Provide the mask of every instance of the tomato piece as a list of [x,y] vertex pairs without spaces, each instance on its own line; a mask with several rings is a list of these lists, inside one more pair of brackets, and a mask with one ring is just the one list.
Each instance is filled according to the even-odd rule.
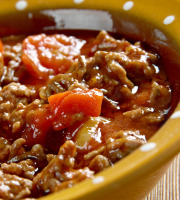
[[62,34],[57,34],[48,36],[45,34],[41,34],[32,36],[27,37],[23,42],[22,58],[21,56],[21,58],[26,68],[29,72],[30,73],[37,78],[42,79],[46,78],[50,75],[54,74],[63,73],[67,71],[73,62],[77,60],[80,55],[80,51],[82,46],[84,45],[85,41],[83,40],[78,39],[72,36],[68,37]]
[[37,128],[35,124],[30,124],[32,125],[27,126],[22,133],[22,139],[23,137],[26,141],[26,145],[29,147],[31,147],[36,144],[42,144],[42,146],[45,142],[46,138],[46,133],[44,133],[40,130]]
[[56,115],[61,112],[59,106],[60,108],[60,104],[65,98],[66,97],[73,92],[71,91],[68,91],[64,92],[52,95],[48,98],[48,101],[50,106],[54,112],[55,114]]
[[26,139],[26,146],[32,146],[35,144],[40,144],[44,145],[47,141],[46,142],[47,136],[49,130],[54,127],[54,130],[60,130],[64,128],[71,127],[71,125],[78,121],[79,119],[72,117],[78,113],[83,113],[83,118],[81,121],[85,120],[87,116],[99,116],[101,111],[101,107],[103,95],[102,92],[96,89],[92,89],[90,90],[79,90],[69,91],[62,93],[56,94],[49,97],[49,104],[46,104],[42,107],[36,109],[29,115],[29,111],[25,118],[26,125],[21,135],[22,137]]
[[92,89],[88,90],[78,90],[68,91],[63,93],[59,93],[54,95],[52,95],[48,98],[49,104],[53,111],[56,119],[53,123],[54,123],[54,129],[59,130],[72,124],[75,119],[73,119],[73,115],[79,113],[83,114],[83,116],[91,116],[96,117],[100,115],[103,96],[103,94],[100,90],[96,89]]
[[26,116],[25,122],[26,120],[26,126],[22,133],[22,138],[26,139],[26,145],[28,146],[32,146],[36,144],[45,144],[46,139],[48,130],[52,127],[53,117],[53,116],[51,113],[51,111],[47,105],[46,107],[38,109],[36,111],[33,116],[31,115],[27,117]]
[[51,95],[48,99],[50,105],[53,109],[55,114],[56,115],[63,112],[68,113],[78,113],[82,112],[87,115],[96,117],[100,115],[101,110],[101,106],[103,97],[103,93],[100,90],[96,89],[90,89],[88,90],[77,90],[67,91],[62,93],[54,94],[56,95]]

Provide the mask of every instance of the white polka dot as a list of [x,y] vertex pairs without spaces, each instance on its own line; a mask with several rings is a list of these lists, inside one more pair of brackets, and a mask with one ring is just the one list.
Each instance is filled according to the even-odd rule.
[[85,0],[74,0],[74,3],[79,4],[83,2]]
[[176,111],[176,112],[172,114],[171,118],[173,119],[178,118],[180,118],[180,111]]
[[94,184],[98,184],[104,181],[104,177],[102,176],[98,176],[94,178],[93,177],[92,182]]
[[151,142],[146,144],[145,144],[140,147],[140,150],[144,152],[146,152],[152,150],[156,147],[156,143]]
[[128,1],[123,5],[123,9],[126,11],[130,10],[130,8],[131,10],[134,5],[133,1]]
[[166,17],[163,22],[165,25],[171,24],[174,20],[176,18],[172,15],[171,15],[167,17]]
[[27,6],[27,4],[28,6],[27,1],[24,0],[20,0],[16,2],[15,6],[17,10],[24,10]]

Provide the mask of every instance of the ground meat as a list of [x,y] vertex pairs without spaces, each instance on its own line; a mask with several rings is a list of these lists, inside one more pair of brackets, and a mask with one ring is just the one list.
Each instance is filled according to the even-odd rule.
[[23,146],[25,142],[26,141],[22,138],[20,138],[14,141],[12,145],[10,145],[8,141],[5,138],[1,137],[0,140],[1,149],[0,158],[0,162],[6,161],[10,160],[16,156],[17,156],[25,152],[24,148],[23,147]]
[[31,194],[32,185],[32,181],[24,178],[21,178],[15,175],[4,174],[1,170],[0,172],[0,197],[7,200],[21,199]]
[[[140,41],[133,44],[124,39],[119,40],[112,37],[105,31],[101,31],[95,38],[91,36],[87,38],[83,35],[79,38],[57,35],[48,36],[44,34],[26,37],[22,45],[22,41],[9,38],[2,39],[5,43],[3,49],[0,41],[0,160],[0,198],[7,199],[23,199],[30,200],[71,187],[79,182],[92,177],[96,174],[117,162],[145,143],[147,139],[154,134],[165,120],[167,112],[171,108],[172,96],[172,91],[158,55],[150,50],[146,51]],[[92,105],[92,110],[87,105]],[[34,59],[34,53],[38,60]]]
[[105,51],[110,52],[108,51],[114,52],[118,52],[125,51],[126,47],[130,46],[131,45],[128,41],[124,39],[120,40],[117,40],[112,37],[105,31],[101,31],[98,35],[94,41],[91,45],[90,47],[90,51],[88,51],[88,56],[93,56],[95,52],[100,51]]
[[124,40],[116,40],[110,36],[103,30],[97,37],[93,44],[89,59],[85,56],[80,56],[78,63],[73,66],[73,71],[66,74],[59,74],[49,81],[46,87],[41,89],[40,95],[42,99],[46,100],[51,94],[62,92],[79,88],[83,89],[90,88],[99,88],[103,90],[104,96],[104,101],[112,107],[110,108],[117,108],[116,102],[124,101],[132,97],[132,90],[134,86],[134,83],[139,84],[139,80],[144,79],[151,80],[152,76],[155,75],[155,69],[153,64],[157,62],[158,57],[154,54],[142,50],[140,42],[133,45]]
[[25,105],[29,104],[35,97],[36,96],[36,92],[33,88],[29,88],[24,85],[22,85],[19,83],[11,83],[8,85],[3,87],[2,91],[0,93],[0,123],[3,124],[3,127],[1,127],[3,133],[5,130],[9,130],[10,127],[9,127],[11,119],[11,115],[16,108],[17,108],[18,104],[23,105],[21,104]]
[[131,118],[135,120],[140,120],[138,121],[142,123],[153,124],[157,124],[162,122],[163,120],[164,122],[165,117],[165,113],[163,112],[154,112],[154,109],[152,108],[143,107],[139,107],[139,108],[125,112],[122,114],[126,117],[127,117]]
[[35,170],[34,162],[32,160],[28,159],[27,160],[19,162],[20,163],[11,163],[9,164],[3,163],[1,166],[2,171],[6,174],[10,174],[17,175],[17,176],[25,178],[30,179],[32,180],[34,177],[36,169]]
[[138,51],[139,48],[135,46],[131,45],[131,46],[127,48],[130,49],[136,53],[138,53],[139,54],[135,56],[137,57],[131,57],[131,55],[128,51],[117,53],[112,52],[107,54],[106,59],[111,63],[117,63],[118,65],[123,67],[126,71],[127,75],[131,80],[134,83],[138,84],[140,80],[143,76],[143,79],[148,79],[152,78],[152,77],[155,72],[155,70],[152,64],[150,63],[155,63],[156,59],[154,58],[149,62],[148,60],[152,57],[147,53],[146,52],[144,56],[144,51]]
[[69,188],[82,181],[90,178],[94,178],[93,177],[94,172],[88,169],[90,168],[86,167],[82,169],[76,170],[72,173],[72,171],[70,174],[66,174],[72,176],[70,179],[68,176],[68,180],[63,182],[62,184],[57,185],[57,188],[56,186],[54,191],[56,192],[64,189],[65,189]]
[[146,106],[141,106],[133,105],[132,110],[131,109],[123,113],[124,116],[127,117],[131,118],[135,120],[139,120],[141,123],[154,124],[160,123],[163,121],[164,121],[166,113],[162,108],[167,108],[170,103],[172,99],[171,92],[170,88],[168,86],[160,85],[156,82],[152,82],[151,85],[152,88],[150,92]]
[[12,129],[12,133],[16,133],[16,132],[20,131],[20,130],[24,123],[24,113],[26,109],[26,105],[22,104],[23,103],[18,103],[16,108],[13,111],[10,116],[10,121]]
[[[98,85],[98,84],[102,86],[102,85],[104,81],[106,83],[108,80],[110,85],[111,83],[115,86],[119,84],[120,85],[126,86],[130,88],[130,89],[133,88],[133,83],[127,78],[125,69],[111,58],[116,53],[110,53],[101,51],[97,51],[94,56],[94,57],[90,59],[86,62],[87,66],[86,68],[87,68],[86,74],[84,75],[84,79],[85,79],[87,83],[90,87],[91,88]],[[106,71],[106,76],[108,77],[103,77],[103,71]],[[112,77],[115,77],[113,81]],[[104,84],[105,88],[107,88],[106,84],[105,86]],[[93,70],[93,72],[91,71],[89,70]],[[94,71],[94,75],[93,73]]]
[[32,116],[32,118],[37,110],[37,109],[41,108],[44,103],[44,101],[37,99],[36,99],[31,103],[30,103],[27,105],[21,104],[23,103],[18,103],[17,106],[11,114],[10,117],[10,124],[12,129],[12,133],[15,133],[13,134],[20,132],[21,130],[25,125],[25,121],[24,119],[28,116]]
[[9,141],[6,139],[2,137],[0,137],[0,162],[4,161],[9,155],[10,145],[9,146]]
[[152,85],[152,90],[150,96],[150,103],[154,105],[156,108],[156,109],[158,108],[159,110],[163,108],[168,106],[170,103],[172,99],[171,90],[168,86],[161,85],[156,82],[153,82]]
[[24,152],[25,151],[23,147],[23,146],[25,143],[26,142],[25,139],[21,138],[20,138],[16,140],[15,140],[13,144],[11,146],[9,155],[9,159],[11,159],[16,156]]
[[[139,131],[118,131],[120,132],[116,133],[115,137],[114,142],[111,143],[111,142],[107,140],[107,147],[109,150],[116,148],[116,144],[121,146],[122,144],[123,142],[124,143],[126,147],[128,147],[127,151],[130,151],[135,149],[146,142],[145,136],[140,134]],[[132,142],[133,145],[128,145]],[[126,141],[122,142],[122,140],[121,139],[125,140]],[[133,144],[137,143],[136,144],[136,145]],[[116,141],[117,139],[117,143]]]
[[[92,151],[84,156],[84,159],[86,162],[86,166],[88,162],[89,164],[90,169],[94,169],[96,171],[101,168],[103,169],[110,165],[107,163],[114,163],[122,158],[126,155],[133,151],[140,146],[146,142],[146,141],[145,137],[141,135],[136,131],[137,132],[129,131],[121,131],[117,133],[116,132],[115,138],[109,138],[106,142],[106,144],[100,148],[96,150]],[[101,156],[99,158],[99,155],[103,155]],[[96,167],[95,165],[96,162]]]
[[37,168],[39,167],[40,169],[43,168],[47,163],[47,161],[45,151],[43,147],[39,144],[35,144],[37,145],[34,145],[30,151],[26,151],[21,153],[22,154],[18,154],[12,158],[7,161],[7,163],[12,163],[16,162],[17,163],[24,160],[26,161],[28,159],[32,159],[34,162],[33,166],[36,166],[36,171],[40,170]]
[[143,116],[154,111],[154,109],[151,109],[147,107],[141,107],[137,108],[133,110],[128,111],[123,113],[124,116],[129,117],[133,119],[138,119]]
[[96,173],[103,170],[108,167],[110,166],[110,164],[108,158],[104,157],[106,156],[101,155],[97,155],[90,163],[89,166],[90,170],[94,171]]
[[84,82],[82,82],[83,77],[87,70],[87,61],[85,57],[86,56],[80,56],[78,61],[79,62],[75,64],[77,65],[73,65],[73,70],[71,69],[72,72],[71,72],[64,74],[59,74],[54,77],[48,81],[47,86],[40,89],[40,95],[41,99],[47,100],[48,97],[53,94],[56,93],[65,92],[63,91],[78,89],[87,89],[89,86]]
[[14,45],[4,45],[3,55],[4,59],[4,66],[2,79],[1,81],[3,85],[10,84],[8,83],[14,82],[18,82],[19,80],[18,75],[15,73],[19,70],[19,66],[21,62],[21,61],[22,44],[18,43]]
[[71,141],[66,141],[66,143],[62,146],[61,147],[57,156],[51,160],[47,166],[34,178],[33,183],[34,184],[46,192],[46,193],[53,192],[69,187],[71,187],[76,183],[85,179],[90,178],[93,176],[93,172],[87,169],[88,168],[77,170],[73,170],[74,164],[74,156],[76,152],[76,145]]
[[98,149],[90,152],[88,154],[84,155],[84,159],[87,160],[91,159],[97,156],[98,155],[103,153],[104,151],[105,153],[106,147],[107,146],[103,146]]
[[[60,74],[56,76],[50,81],[42,94],[40,92],[41,99],[47,99],[47,97],[51,95],[55,92],[56,93],[79,88],[83,89],[90,88],[103,88],[103,92],[106,97],[110,98],[115,101],[120,101],[120,99],[127,97],[131,95],[131,90],[134,86],[132,82],[126,77],[126,72],[122,66],[106,57],[106,56],[110,54],[106,52],[102,52],[98,51],[100,52],[95,53],[94,57],[87,59],[82,56],[79,60],[79,66],[73,73],[69,74]],[[105,73],[106,75],[102,74]]]
[[117,62],[125,68],[129,77],[130,77],[135,81],[140,81],[141,77],[145,75],[146,76],[142,78],[149,77],[150,77],[154,74],[155,70],[152,64],[157,62],[158,57],[156,54],[148,52],[142,49],[142,46],[140,42],[137,42],[133,45],[131,44],[127,41],[123,39],[121,40],[116,40],[105,32],[106,31],[101,31],[94,42],[88,55],[89,56],[93,56],[96,52],[100,51],[109,52],[116,52],[113,56],[110,54],[110,60],[114,60],[114,62]]
[[79,83],[79,81],[78,80],[74,78],[72,74],[59,74],[50,80],[45,88],[41,88],[40,93],[41,100],[42,99],[47,101],[47,98],[51,95],[55,93],[58,93],[63,92],[69,90],[78,89],[85,89],[88,87],[83,83]]

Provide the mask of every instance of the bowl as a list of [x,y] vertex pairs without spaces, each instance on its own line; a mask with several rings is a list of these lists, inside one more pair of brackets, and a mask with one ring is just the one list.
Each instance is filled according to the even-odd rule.
[[180,15],[179,11],[180,5],[180,0],[172,0],[171,2],[167,0],[152,0],[145,2],[142,0],[123,1],[115,0],[101,0],[97,1],[93,0],[68,0],[64,1],[54,0],[17,0],[5,1],[1,1],[0,14],[0,36],[4,36],[8,34],[31,33],[32,30],[37,33],[43,30],[49,31],[58,29],[61,30],[105,30],[118,33],[133,40],[140,40],[150,45],[157,50],[163,59],[164,65],[170,81],[173,86],[173,97],[172,110],[174,111],[169,114],[169,118],[166,122],[148,142],[120,161],[113,166],[99,173],[92,179],[86,180],[70,188],[41,198],[43,200],[58,200],[60,199],[67,200],[73,199],[84,200],[108,199],[137,200],[143,199],[153,188],[158,182],[163,175],[174,158],[180,150],[180,129],[179,125],[180,121],[180,106],[179,102],[180,80]]

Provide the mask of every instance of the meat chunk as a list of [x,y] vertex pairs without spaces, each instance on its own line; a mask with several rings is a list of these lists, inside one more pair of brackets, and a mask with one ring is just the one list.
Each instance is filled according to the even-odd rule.
[[[39,164],[42,168],[47,162],[46,163],[47,158],[46,160],[46,155],[44,151],[44,148],[39,144],[35,144],[37,145],[34,145],[30,151],[20,152],[22,153],[18,154],[12,158],[8,160],[7,164],[8,163],[15,163],[13,162],[17,163],[24,160],[25,162],[28,159],[33,159],[34,163],[36,163],[37,167]],[[41,166],[41,163],[43,163],[45,164]],[[36,169],[37,172],[38,168],[38,166]],[[31,164],[34,166],[36,165]]]
[[31,179],[31,181],[34,177],[36,169],[35,170],[34,162],[32,160],[28,159],[27,160],[19,162],[20,163],[11,163],[9,164],[3,163],[1,166],[2,171],[6,174],[10,174],[20,176],[18,177],[23,177],[29,179]]
[[24,148],[23,147],[24,143],[25,145],[25,140],[22,138],[20,138],[14,141],[12,145],[9,144],[8,140],[4,139],[6,138],[1,137],[0,140],[1,151],[0,156],[0,162],[6,161],[12,159],[12,158],[21,154],[25,152]]
[[140,135],[139,132],[140,131],[120,131],[116,134],[115,138],[111,138],[106,141],[107,150],[106,153],[111,162],[113,163],[121,159],[125,156],[139,147],[145,143],[146,143],[146,140],[144,135]]
[[[133,87],[133,83],[127,78],[127,75],[125,70],[124,67],[117,62],[116,63],[115,57],[120,55],[118,54],[120,53],[108,52],[107,52],[100,51],[96,52],[94,57],[95,61],[94,61],[96,65],[103,69],[104,67],[107,71],[109,75],[110,74],[109,76],[113,76],[112,75],[117,78],[121,85],[127,85],[127,87],[131,88]],[[102,62],[103,64],[103,65],[101,64]]]
[[25,139],[21,138],[18,138],[20,139],[15,140],[13,144],[12,143],[9,156],[9,160],[10,159],[24,152],[24,150],[23,146],[25,143]]
[[9,141],[3,137],[0,137],[0,162],[4,161],[9,155],[10,149]]
[[157,83],[157,82],[153,81],[155,82],[152,82],[152,90],[150,96],[150,103],[155,106],[155,107],[159,109],[166,108],[170,104],[172,99],[171,90],[169,87],[170,86],[165,86]]
[[90,178],[93,176],[93,172],[88,169],[88,168],[77,170],[73,169],[74,165],[74,156],[76,152],[76,145],[71,141],[66,141],[62,147],[61,145],[58,155],[52,159],[46,167],[34,178],[33,183],[34,184],[43,190],[44,192],[49,193],[54,192],[67,187],[70,187],[76,183],[85,179]]
[[133,119],[138,119],[143,116],[146,115],[146,114],[154,111],[154,109],[151,109],[147,107],[139,107],[137,108],[123,113],[124,116],[129,117]]
[[80,82],[76,79],[74,77],[71,73],[67,74],[59,74],[53,78],[49,81],[46,87],[42,88],[41,88],[40,92],[40,96],[42,99],[47,101],[47,98],[51,95],[55,93],[58,93],[63,92],[69,90],[73,90],[78,88],[81,89],[87,89],[87,88],[86,84]]
[[107,157],[101,155],[97,155],[91,162],[89,165],[89,168],[96,173],[103,170],[104,169],[110,166],[110,163],[108,159],[109,158],[105,158]]
[[[21,104],[23,103],[18,103],[17,107],[14,110],[11,114],[10,117],[10,124],[12,129],[12,133],[15,135],[22,132],[23,127],[27,126],[27,123],[29,123],[30,119],[33,119],[38,111],[39,110],[43,110],[42,108],[44,104],[45,104],[43,100],[35,99],[33,102],[26,105]],[[33,120],[31,120],[31,124],[33,124]],[[28,139],[26,138],[25,138],[26,140]]]
[[[169,106],[171,102],[172,98],[171,93],[169,86],[158,84],[157,82],[153,81],[150,85],[150,89],[145,91],[143,96],[143,93],[141,93],[137,96],[133,106],[127,111],[123,113],[124,116],[132,119],[141,121],[141,123],[152,124],[157,124],[162,122],[165,118],[166,112],[164,112]],[[142,102],[142,106],[138,105],[136,105]]]
[[105,31],[101,31],[93,43],[89,53],[88,56],[94,56],[95,53],[99,51],[107,52],[109,54],[108,59],[112,60],[115,62],[117,62],[125,68],[129,78],[130,76],[133,81],[139,82],[143,75],[144,77],[149,78],[154,74],[155,70],[152,64],[157,62],[158,58],[159,57],[155,54],[143,50],[142,46],[140,42],[137,42],[133,45],[131,44],[127,41],[123,39],[121,40],[117,40],[112,37]]
[[100,51],[105,51],[110,52],[108,51],[114,52],[118,52],[125,51],[126,47],[128,47],[130,44],[127,40],[123,39],[122,40],[118,40],[109,35],[106,31],[102,30],[97,36],[96,38],[91,45],[88,51],[88,52],[84,53],[87,54],[89,56],[93,56],[95,52]]
[[156,62],[155,56],[154,56],[151,61],[151,54],[150,54],[135,46],[131,45],[131,46],[127,48],[132,49],[132,51],[136,53],[136,55],[132,54],[134,53],[131,54],[127,51],[118,53],[114,52],[107,53],[106,59],[110,62],[112,63],[113,62],[117,63],[125,69],[128,77],[129,77],[132,82],[137,84],[142,78],[143,76],[143,79],[151,79],[155,72],[155,70],[152,64],[152,63],[156,63],[155,60]]
[[[9,44],[4,45],[3,53],[2,54],[4,59],[3,74],[1,82],[2,80],[2,85],[6,85],[12,82],[17,82],[19,81],[19,77],[18,77],[17,73],[20,68],[21,64],[21,60],[22,44],[18,42],[18,43],[12,46],[13,45],[7,45]],[[10,40],[14,39],[12,37],[8,39],[12,39]]]
[[11,125],[10,127],[11,121],[11,115],[15,109],[16,109],[19,104],[27,105],[29,103],[34,99],[36,95],[36,91],[32,88],[29,88],[24,85],[22,85],[19,83],[11,83],[8,85],[3,87],[2,91],[0,93],[0,121],[2,125],[3,123],[3,127],[1,127],[2,131],[8,130],[11,129]]
[[15,175],[5,174],[1,171],[0,172],[0,197],[3,199],[11,200],[17,199],[21,199],[28,196],[30,194],[31,194],[32,185],[32,181],[24,178],[21,178]]
[[87,70],[87,64],[86,66],[87,61],[85,57],[84,56],[80,56],[78,61],[78,65],[75,65],[74,69],[70,72],[65,74],[59,74],[54,77],[48,82],[47,86],[40,89],[40,95],[41,99],[46,100],[47,102],[47,98],[51,95],[55,93],[58,93],[63,92],[68,90],[81,89],[87,89],[88,87],[88,85],[87,85],[82,81],[83,77]]
[[86,164],[84,165],[89,165],[89,168],[94,170],[96,172],[105,168],[111,164],[109,163],[114,163],[130,153],[146,142],[145,136],[141,135],[140,135],[138,131],[121,131],[116,133],[115,138],[109,138],[106,142],[106,144],[98,149],[91,152],[85,155],[84,158]]

